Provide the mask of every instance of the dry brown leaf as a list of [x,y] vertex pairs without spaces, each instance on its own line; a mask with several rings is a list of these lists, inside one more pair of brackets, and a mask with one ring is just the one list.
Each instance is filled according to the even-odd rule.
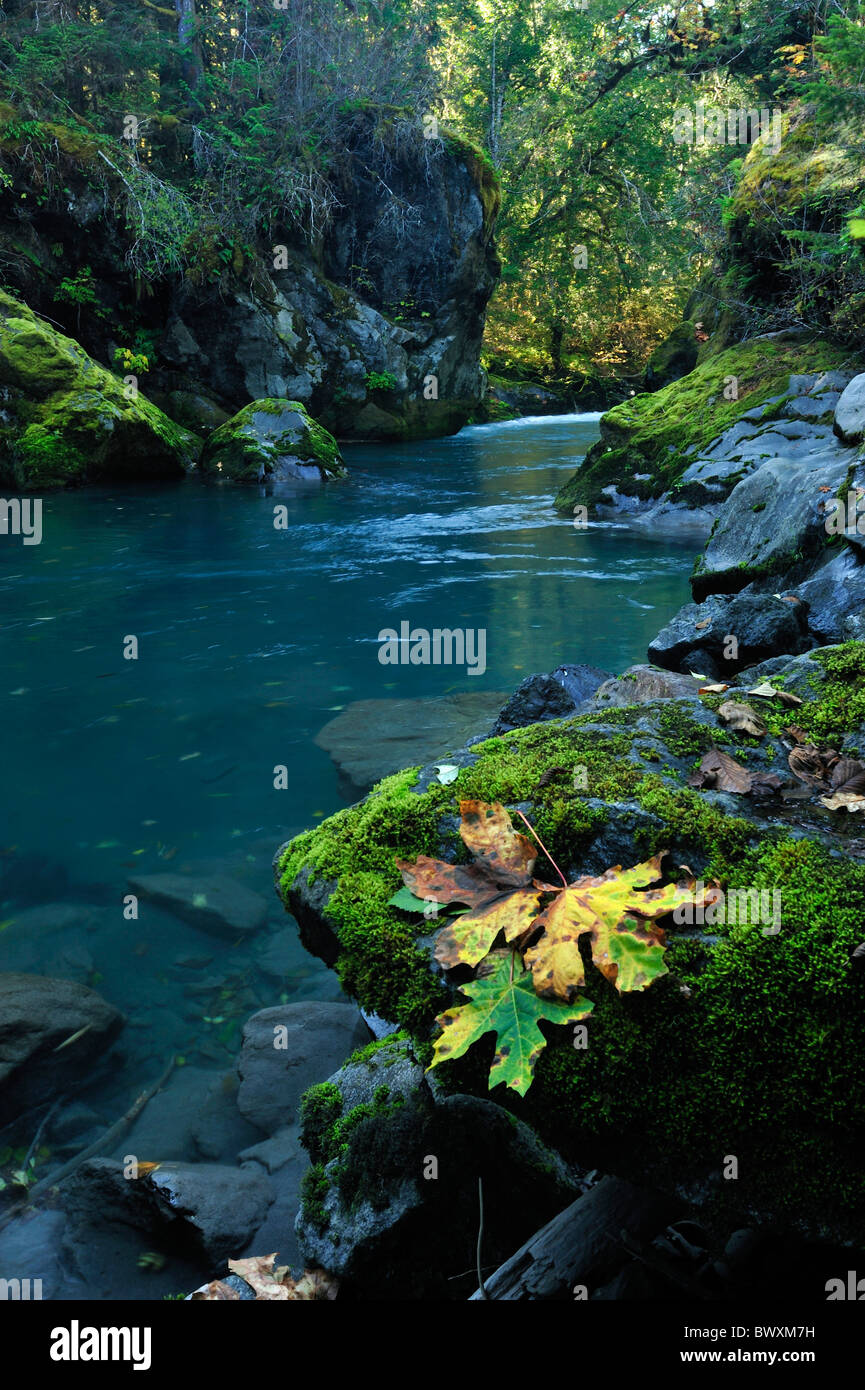
[[790,769],[797,778],[815,788],[824,788],[827,782],[826,767],[824,759],[819,750],[813,744],[798,744],[788,753],[788,762]]
[[530,877],[537,855],[537,850],[529,839],[514,830],[509,814],[500,803],[489,804],[474,800],[461,800],[460,804],[461,820],[460,835],[469,850],[488,867],[499,883],[511,883],[515,886],[523,886]]
[[339,1281],[322,1269],[305,1270],[298,1281],[292,1280],[288,1266],[272,1267],[276,1256],[275,1252],[267,1256],[228,1260],[229,1270],[240,1277],[255,1291],[256,1301],[321,1301],[335,1299],[339,1286]]
[[733,731],[746,733],[753,736],[761,737],[767,733],[767,727],[762,719],[750,705],[733,701],[727,701],[718,708],[718,715]]
[[698,630],[702,630],[710,626],[711,620],[707,619],[702,621],[695,624],[695,628]]
[[752,774],[747,768],[718,749],[712,749],[703,756],[698,769],[691,774],[687,780],[689,787],[708,787],[716,790],[733,792],[743,794],[751,790]]
[[752,780],[750,794],[756,796],[774,794],[787,784],[787,779],[782,778],[778,773],[757,772],[752,774]]
[[699,688],[698,693],[701,695],[705,693],[722,693],[729,689],[729,685],[726,683],[715,683],[703,686]]
[[865,795],[839,791],[829,796],[819,797],[820,804],[831,810],[838,810],[845,809],[849,812],[865,812]]
[[784,731],[789,737],[793,738],[796,744],[804,744],[808,743],[808,737],[802,728],[796,725],[792,725],[787,727]]
[[834,766],[831,776],[831,786],[833,791],[847,793],[859,796],[865,795],[865,765],[859,759],[841,758]]
[[240,1300],[239,1292],[216,1279],[203,1288],[193,1292],[190,1296],[190,1301],[205,1301]]

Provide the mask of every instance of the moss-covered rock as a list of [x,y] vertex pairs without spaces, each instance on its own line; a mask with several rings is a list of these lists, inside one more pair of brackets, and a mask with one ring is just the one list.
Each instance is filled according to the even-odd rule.
[[0,292],[0,483],[26,492],[111,479],[158,479],[179,476],[195,465],[201,442],[196,436],[178,426],[138,392],[133,381],[124,382],[92,360],[74,340],[63,335],[10,295]]
[[773,398],[790,398],[789,376],[814,370],[825,372],[847,360],[843,350],[818,338],[807,341],[781,338],[757,339],[725,350],[702,362],[693,371],[655,392],[639,395],[608,412],[600,422],[601,437],[554,500],[557,510],[570,511],[578,503],[591,509],[606,500],[606,490],[613,487],[620,493],[643,500],[658,498],[675,488],[691,461],[746,414]]
[[329,1080],[306,1091],[302,1106],[302,1140],[314,1163],[304,1179],[297,1232],[306,1261],[330,1270],[349,1282],[354,1296],[464,1298],[476,1287],[474,1244],[476,1240],[479,1178],[484,1182],[484,1262],[496,1264],[579,1193],[577,1175],[524,1124],[490,1099],[444,1092],[434,1081],[428,1085],[409,1039],[399,1035],[356,1052]]
[[[762,741],[729,733],[713,713],[722,696],[623,707],[529,728],[474,746],[454,785],[420,784],[415,770],[387,779],[362,802],[285,845],[275,861],[279,888],[307,943],[337,967],[344,986],[363,1006],[406,1027],[422,1060],[430,1061],[435,1016],[455,995],[455,983],[431,968],[430,923],[389,904],[401,881],[394,859],[425,854],[465,863],[469,857],[457,833],[459,799],[497,800],[525,811],[547,849],[568,876],[640,861],[662,849],[726,890],[781,891],[781,931],[768,936],[754,921],[696,929],[668,923],[668,975],[640,995],[623,996],[592,970],[585,991],[595,1004],[587,1050],[575,1050],[569,1030],[543,1025],[548,1042],[524,1101],[499,1087],[493,1099],[527,1121],[568,1160],[605,1165],[618,1173],[671,1186],[721,1169],[725,1155],[738,1156],[738,1182],[716,1184],[713,1201],[742,1215],[750,1206],[775,1219],[865,1236],[865,1186],[858,1157],[865,1134],[865,1047],[861,1027],[865,982],[849,961],[861,938],[865,864],[853,817],[827,812],[816,803],[765,803],[687,788],[686,779],[705,751],[717,746],[754,770],[786,772],[786,748],[781,737],[792,712],[765,701],[771,732]],[[800,657],[807,698],[794,717],[837,745],[861,724],[860,691],[865,645],[853,643]],[[485,1096],[493,1047],[491,1035],[461,1059],[435,1069],[446,1088]],[[556,872],[540,854],[536,873],[547,882]]]
[[202,455],[201,470],[203,475],[241,482],[282,482],[292,480],[319,481],[346,475],[336,440],[324,428],[309,416],[304,406],[298,402],[279,399],[265,399],[252,402],[212,433],[208,439]]

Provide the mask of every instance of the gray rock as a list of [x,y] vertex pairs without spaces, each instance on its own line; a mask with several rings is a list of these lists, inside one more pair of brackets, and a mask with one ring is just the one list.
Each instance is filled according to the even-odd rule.
[[[351,1128],[347,1152],[324,1162],[328,1186],[317,1213],[302,1207],[295,1226],[304,1260],[346,1278],[357,1291],[395,1297],[453,1297],[461,1292],[446,1277],[455,1270],[446,1252],[453,1249],[453,1230],[472,1230],[477,1219],[477,1174],[483,1178],[485,1207],[485,1258],[501,1259],[515,1242],[554,1212],[579,1186],[579,1176],[524,1125],[489,1099],[445,1094],[435,1077],[428,1088],[422,1085],[422,1071],[406,1042],[394,1041],[361,1064],[351,1063],[329,1079],[343,1095],[343,1117],[356,1105],[376,1099],[377,1113],[359,1119]],[[522,1195],[517,1209],[507,1197],[517,1190]]]
[[178,874],[167,873],[130,877],[128,881],[130,887],[137,895],[211,935],[231,940],[259,931],[267,918],[268,904],[265,898],[226,876],[188,877]]
[[835,409],[834,420],[835,433],[847,444],[855,444],[865,437],[865,373],[861,373],[852,379],[843,391]]
[[688,674],[673,673],[648,665],[636,665],[629,668],[619,676],[606,681],[598,688],[590,707],[597,710],[645,703],[661,699],[676,699],[696,696],[700,683]]
[[274,1135],[247,1148],[238,1155],[240,1164],[255,1163],[261,1165],[270,1175],[294,1159],[302,1152],[298,1125],[289,1125],[280,1129]]
[[384,777],[403,768],[424,764],[445,750],[461,748],[471,736],[484,734],[498,714],[506,698],[503,692],[469,691],[443,697],[408,699],[376,699],[355,701],[322,728],[314,741],[327,752],[354,790],[367,790]]
[[0,1127],[17,1115],[54,1097],[79,1081],[107,1051],[126,1023],[122,1014],[93,990],[73,981],[42,976],[10,973],[0,975]]
[[64,1203],[71,1229],[67,1237],[79,1244],[89,1231],[117,1225],[131,1227],[160,1243],[176,1243],[214,1263],[237,1254],[262,1223],[274,1196],[269,1180],[259,1167],[239,1168],[213,1164],[164,1163],[158,1169],[135,1180],[125,1178],[123,1164],[106,1158],[89,1159],[68,1181]]
[[[733,598],[712,596],[701,604],[686,604],[650,644],[649,659],[671,670],[691,670],[695,648],[701,648],[713,661],[716,669],[722,677],[779,653],[795,653],[809,646],[805,604],[788,602],[767,593],[741,592]],[[738,645],[736,657],[725,657],[729,636],[735,637]]]
[[526,677],[502,709],[491,731],[492,736],[497,736],[516,728],[573,714],[584,701],[588,701],[601,683],[609,678],[609,673],[590,666],[563,666],[548,675],[537,674]]
[[826,560],[809,579],[797,586],[796,592],[808,606],[808,626],[815,639],[822,644],[838,643],[847,640],[846,622],[851,616],[856,621],[865,610],[865,558],[846,548]]
[[62,1297],[65,1279],[61,1261],[60,1241],[65,1221],[64,1213],[56,1210],[30,1210],[0,1231],[0,1280],[30,1280],[29,1290],[31,1299],[36,1299],[38,1282],[38,1295],[43,1301]]
[[814,556],[827,539],[823,506],[826,488],[834,495],[846,477],[850,466],[850,453],[832,438],[803,455],[796,455],[793,445],[739,482],[718,514],[717,523],[690,582],[697,601],[709,594],[744,588],[753,577],[771,566],[776,569],[791,566],[797,556]]
[[369,1042],[369,1033],[354,1005],[312,1002],[285,1005],[263,1010],[251,1017],[244,1026],[242,1048],[237,1061],[237,1069],[241,1081],[237,1102],[240,1113],[259,1129],[269,1134],[295,1121],[301,1094],[311,1085],[326,1078],[351,1052]]

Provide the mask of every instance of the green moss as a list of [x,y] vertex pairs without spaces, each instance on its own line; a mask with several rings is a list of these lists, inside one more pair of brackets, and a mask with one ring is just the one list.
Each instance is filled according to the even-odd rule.
[[[529,1122],[567,1157],[632,1174],[635,1180],[676,1183],[684,1172],[720,1166],[726,1153],[739,1157],[740,1180],[719,1197],[720,1204],[759,1202],[782,1217],[813,1224],[837,1221],[852,1233],[865,1234],[865,1183],[858,1158],[865,1135],[865,1051],[861,1031],[864,984],[849,966],[849,952],[861,941],[865,867],[810,840],[752,823],[745,798],[737,816],[707,796],[642,771],[631,757],[645,726],[678,758],[698,757],[718,734],[694,721],[689,706],[658,702],[611,711],[606,731],[594,716],[529,727],[476,746],[477,761],[451,785],[416,793],[414,771],[388,778],[362,805],[349,808],[287,846],[279,864],[284,896],[300,869],[339,884],[326,909],[339,935],[339,970],[362,1004],[406,1024],[416,1053],[429,1064],[432,1019],[448,995],[433,977],[418,941],[430,924],[386,905],[400,880],[393,858],[454,852],[463,863],[469,858],[456,833],[457,803],[467,796],[529,806],[529,818],[558,863],[579,869],[583,848],[611,811],[598,810],[572,789],[574,767],[588,766],[589,797],[633,801],[651,817],[634,831],[632,863],[667,848],[726,890],[781,892],[781,932],[765,937],[760,923],[716,925],[701,931],[666,921],[670,974],[642,994],[622,995],[590,967],[584,993],[594,1001],[588,1049],[575,1050],[569,1031],[544,1025],[548,1042],[525,1100],[498,1089],[492,1097]],[[385,1090],[347,1116],[337,1116],[333,1091],[314,1088],[315,1153],[337,1161],[341,1199],[378,1201],[380,1166],[387,1152],[377,1120],[388,1114],[388,1137],[404,1133],[395,1148],[416,1165],[420,1121],[412,1106],[399,1116]],[[851,644],[814,653],[830,677],[814,696],[823,718],[858,723],[865,686],[865,644]],[[489,1036],[462,1058],[436,1070],[444,1089],[485,1095],[494,1042]],[[541,855],[537,875],[548,880],[551,871]],[[802,706],[782,717],[799,722]]]
[[[853,641],[837,646],[822,648],[807,654],[827,672],[825,680],[813,679],[809,681],[815,695],[793,709],[779,701],[760,701],[761,713],[770,731],[779,737],[788,725],[796,724],[815,742],[825,744],[842,738],[844,734],[858,731],[865,723],[865,643]],[[791,679],[782,672],[771,678],[771,683],[784,690]]]
[[[556,497],[555,507],[569,512],[576,503],[592,507],[604,500],[604,488],[612,484],[626,494],[647,500],[674,489],[688,465],[710,443],[741,418],[745,412],[773,396],[786,393],[790,374],[840,365],[846,358],[842,350],[816,338],[810,342],[756,341],[729,348],[698,365],[692,372],[654,393],[639,395],[607,412],[601,422],[601,438]],[[724,399],[726,379],[737,378],[738,400]],[[650,474],[638,482],[634,474]]]
[[329,1217],[324,1205],[330,1185],[323,1166],[318,1163],[313,1163],[303,1176],[301,1184],[301,1200],[304,1216],[320,1233],[324,1232],[329,1224]]
[[334,1083],[326,1082],[312,1087],[305,1092],[301,1100],[300,1119],[300,1140],[308,1152],[313,1163],[323,1163],[330,1157],[333,1146],[333,1130],[343,1110],[343,1098],[338,1088]]
[[[291,458],[303,465],[317,465],[328,477],[339,476],[345,472],[336,440],[324,427],[310,417],[302,403],[276,398],[267,398],[251,402],[211,434],[207,442],[201,461],[202,472],[236,481],[256,481],[278,468],[281,458]],[[287,421],[281,432],[267,433],[255,419],[262,416],[278,418],[285,416]]]
[[98,478],[179,476],[197,460],[200,440],[178,426],[142,396],[127,390],[124,383],[90,358],[76,342],[62,334],[8,294],[0,290],[0,381],[6,388],[4,404],[5,420],[1,430],[0,480],[23,490],[78,484]]

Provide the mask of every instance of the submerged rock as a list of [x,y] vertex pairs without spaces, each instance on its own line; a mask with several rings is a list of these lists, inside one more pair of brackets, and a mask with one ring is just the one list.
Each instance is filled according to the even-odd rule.
[[500,710],[505,697],[501,692],[469,691],[442,697],[355,701],[322,728],[315,738],[315,743],[329,753],[336,766],[356,790],[367,790],[384,776],[461,747],[472,737],[484,733]]
[[224,876],[188,877],[178,874],[167,873],[129,877],[128,884],[135,894],[209,934],[231,940],[258,931],[266,922],[268,907],[266,899],[233,879]]
[[298,481],[317,482],[346,475],[335,439],[313,419],[300,402],[277,399],[254,400],[209,436],[202,455],[201,472],[205,476],[231,481],[275,484]]
[[96,1060],[102,1057],[120,1033],[125,1021],[122,1014],[92,989],[70,980],[23,974],[0,974],[0,1127],[23,1112],[50,1099],[87,1075]]

